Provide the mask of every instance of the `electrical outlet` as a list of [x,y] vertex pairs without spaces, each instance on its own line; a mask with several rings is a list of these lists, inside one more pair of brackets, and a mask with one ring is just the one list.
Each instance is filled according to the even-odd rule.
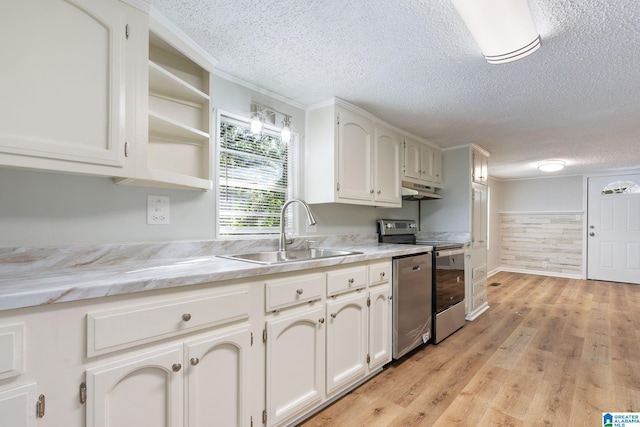
[[154,225],[162,224],[164,225],[169,224],[170,199],[169,196],[151,195],[147,195],[147,224]]

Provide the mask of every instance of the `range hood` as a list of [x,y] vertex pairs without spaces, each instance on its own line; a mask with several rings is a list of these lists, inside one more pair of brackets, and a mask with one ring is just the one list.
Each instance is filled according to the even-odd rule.
[[402,196],[403,200],[420,200],[439,199],[443,197],[436,193],[434,188],[419,184],[413,183],[406,181],[402,181]]

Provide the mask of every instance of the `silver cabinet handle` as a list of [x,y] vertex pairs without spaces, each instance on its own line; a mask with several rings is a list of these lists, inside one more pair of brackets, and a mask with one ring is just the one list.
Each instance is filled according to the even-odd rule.
[[377,193],[379,196],[381,194],[381,190],[378,190]]
[[177,363],[176,363],[172,365],[172,368],[173,372],[179,372],[181,370],[182,366],[181,364]]
[[337,317],[337,313],[331,313],[331,318],[334,319]]
[[325,321],[325,319],[323,318],[321,318],[317,321],[321,324],[323,324]]
[[188,322],[191,318],[191,314],[187,313],[186,313],[182,315],[182,320],[186,322]]
[[198,365],[200,361],[199,358],[195,357],[194,357],[190,359],[190,363],[193,367],[194,366]]
[[351,279],[348,279],[348,282],[350,285],[354,283],[354,279],[353,278],[349,278]]
[[380,274],[380,278],[383,279],[385,276],[386,275],[385,272],[381,272]]
[[296,290],[296,292],[298,295],[302,295],[303,294],[303,290],[304,289],[300,288]]
[[594,232],[590,232],[589,235],[589,236],[593,236],[591,237],[595,236],[595,233]]

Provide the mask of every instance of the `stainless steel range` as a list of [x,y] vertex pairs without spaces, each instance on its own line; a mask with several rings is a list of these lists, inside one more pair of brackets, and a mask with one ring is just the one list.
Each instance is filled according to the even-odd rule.
[[[432,330],[433,342],[438,343],[463,326],[465,322],[465,267],[467,243],[421,240],[417,239],[417,225],[415,220],[381,220],[378,223],[379,241],[385,243],[407,244],[432,246],[432,273],[431,277],[432,291],[432,305],[428,308],[432,313]],[[394,313],[394,317],[403,315]],[[402,306],[397,308],[402,311]],[[394,299],[396,298],[394,288]]]
[[436,241],[417,240],[416,244],[432,246],[433,251],[434,319],[434,343],[438,343],[460,328],[465,325],[465,271],[466,251],[468,244]]

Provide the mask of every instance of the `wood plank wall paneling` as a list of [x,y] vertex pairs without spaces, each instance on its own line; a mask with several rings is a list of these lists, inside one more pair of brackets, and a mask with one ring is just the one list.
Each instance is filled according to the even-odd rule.
[[513,269],[576,275],[580,275],[582,271],[583,220],[581,214],[531,214],[501,213],[500,218],[501,248],[501,266]]

